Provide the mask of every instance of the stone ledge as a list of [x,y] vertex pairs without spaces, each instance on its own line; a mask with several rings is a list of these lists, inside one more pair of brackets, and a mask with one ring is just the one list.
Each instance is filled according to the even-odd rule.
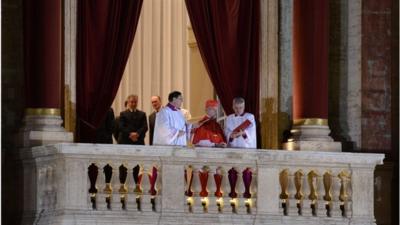
[[323,152],[341,152],[342,148],[342,146],[341,142],[327,141],[323,141],[299,140],[295,140],[297,141],[287,142],[282,145],[284,149],[298,150],[302,151]]
[[[196,214],[180,213],[165,213],[151,212],[147,213],[127,211],[118,212],[112,211],[88,211],[66,210],[53,210],[55,211],[41,213],[40,223],[48,222],[50,224],[64,225],[69,224],[76,224],[95,225],[102,224],[106,225],[113,224],[118,220],[118,224],[126,225],[137,224],[194,224],[202,225],[207,224],[222,224],[226,225],[237,224],[266,224],[270,225],[283,224],[310,225],[333,224],[337,225],[360,224],[373,224],[366,218],[353,219],[340,217],[334,218],[335,217],[326,218],[310,216],[282,216],[263,214],[253,214],[249,215],[245,214],[204,214],[200,213]],[[28,221],[27,216],[24,221]],[[63,221],[62,223],[58,223],[58,221]],[[23,223],[24,225],[29,223]]]
[[22,147],[41,146],[60,143],[71,142],[73,141],[73,133],[64,131],[38,131],[32,130],[30,131],[26,131],[20,132],[18,136],[17,134],[17,139],[16,141],[18,145]]
[[199,158],[209,162],[219,162],[247,164],[249,163],[260,164],[276,164],[280,163],[305,164],[327,163],[346,164],[362,164],[366,166],[370,165],[374,167],[377,164],[383,164],[384,154],[360,153],[332,152],[310,151],[298,151],[276,150],[258,149],[208,148],[190,148],[174,146],[143,146],[123,145],[101,144],[63,143],[42,146],[33,147],[27,154],[22,153],[22,157],[28,159],[32,157],[47,157],[60,154],[66,157],[85,159],[113,159],[126,161],[127,157],[138,160],[162,161],[166,160],[172,163],[184,163],[199,162]]

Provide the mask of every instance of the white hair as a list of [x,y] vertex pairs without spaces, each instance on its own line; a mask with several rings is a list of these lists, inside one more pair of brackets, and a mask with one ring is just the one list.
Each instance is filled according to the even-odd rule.
[[244,104],[245,102],[244,98],[240,97],[235,97],[233,100],[233,104]]

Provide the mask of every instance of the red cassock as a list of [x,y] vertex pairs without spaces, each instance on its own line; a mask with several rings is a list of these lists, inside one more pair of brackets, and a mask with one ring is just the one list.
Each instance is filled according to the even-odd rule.
[[192,143],[195,144],[202,140],[208,140],[213,143],[217,144],[222,143],[226,143],[226,139],[225,139],[223,130],[222,129],[215,119],[210,119],[206,116],[199,122],[205,121],[201,126],[195,129]]

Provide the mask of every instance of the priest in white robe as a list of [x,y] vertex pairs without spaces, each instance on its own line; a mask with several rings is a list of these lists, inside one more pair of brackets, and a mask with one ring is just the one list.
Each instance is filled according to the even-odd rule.
[[228,147],[237,148],[257,148],[256,131],[256,125],[254,115],[250,113],[244,112],[245,106],[245,100],[242,98],[235,98],[233,101],[233,106],[234,114],[229,115],[226,119],[224,132],[228,143]]
[[157,113],[156,117],[154,130],[153,145],[166,145],[187,146],[187,139],[190,128],[186,121],[184,116],[180,109],[183,101],[182,93],[176,91],[169,93],[168,99],[169,103]]

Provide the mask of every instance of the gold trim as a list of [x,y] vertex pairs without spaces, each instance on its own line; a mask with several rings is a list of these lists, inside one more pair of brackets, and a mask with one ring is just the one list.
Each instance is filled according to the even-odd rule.
[[56,108],[26,108],[25,113],[27,115],[35,115],[40,116],[38,115],[49,116],[61,116],[60,109]]
[[328,119],[316,118],[305,118],[301,119],[294,119],[293,121],[293,125],[297,126],[302,125],[313,125],[328,126]]
[[103,191],[105,194],[112,194],[112,190],[111,183],[106,183],[106,185]]
[[119,194],[120,193],[122,195],[129,193],[128,192],[128,190],[125,184],[120,184]]

